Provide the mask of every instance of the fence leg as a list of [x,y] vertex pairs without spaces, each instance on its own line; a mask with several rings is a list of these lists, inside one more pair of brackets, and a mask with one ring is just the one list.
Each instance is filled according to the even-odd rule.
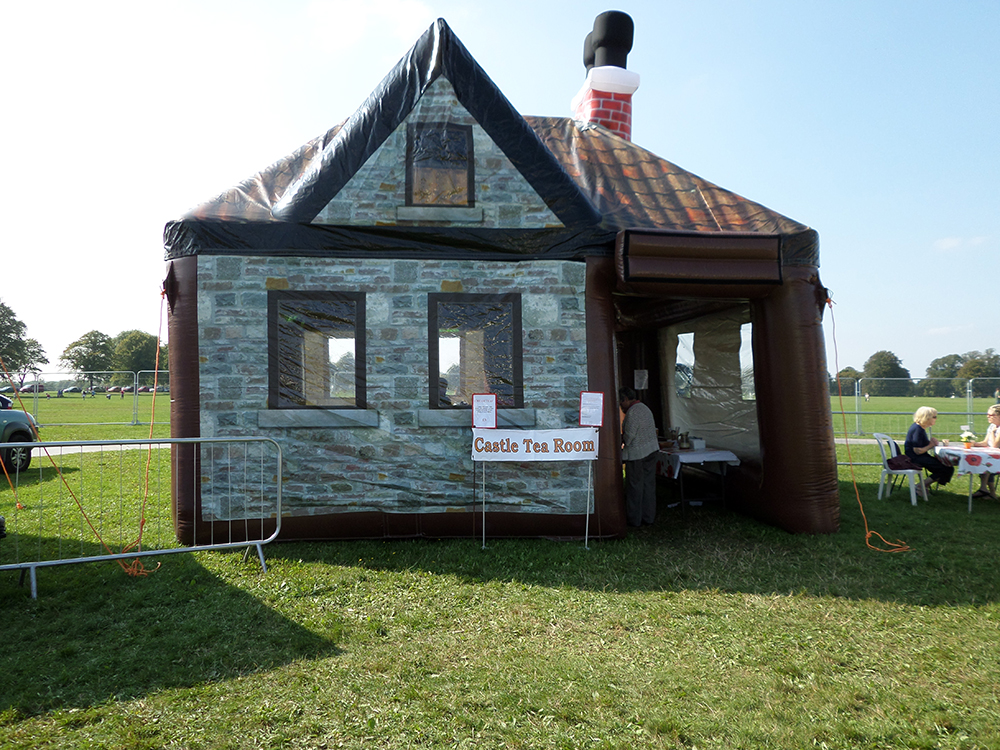
[[37,590],[36,567],[32,565],[27,568],[20,568],[19,586],[23,588],[26,576],[26,575],[30,573],[30,580],[31,596],[33,599],[37,599]]
[[262,572],[266,573],[267,570],[262,549],[262,544],[256,542],[255,544],[247,546],[244,551],[242,562],[246,563],[249,558],[251,547],[255,546],[257,550],[259,560],[262,568]]

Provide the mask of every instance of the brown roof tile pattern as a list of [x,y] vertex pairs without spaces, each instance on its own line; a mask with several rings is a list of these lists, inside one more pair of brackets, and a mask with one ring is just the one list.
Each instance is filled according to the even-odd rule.
[[604,225],[610,228],[655,228],[689,231],[742,231],[772,234],[795,234],[808,227],[703,179],[596,125],[583,126],[570,118],[529,116],[524,118],[601,213]]

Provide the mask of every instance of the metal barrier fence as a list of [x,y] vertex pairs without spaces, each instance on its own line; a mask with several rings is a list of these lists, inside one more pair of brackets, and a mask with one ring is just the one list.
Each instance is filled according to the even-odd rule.
[[[50,372],[34,374],[19,387],[20,402],[41,424],[52,425],[127,424],[132,425],[148,424],[152,418],[151,409],[154,401],[158,399],[156,422],[169,422],[169,371],[133,371]],[[7,390],[16,386],[4,385]]]
[[[21,570],[21,584],[30,572],[32,598],[37,598],[37,568],[86,562],[115,561],[129,574],[143,574],[142,558],[184,552],[238,548],[256,548],[261,567],[266,572],[262,546],[274,540],[281,530],[282,451],[278,443],[268,437],[238,438],[180,438],[151,440],[32,442],[33,458],[28,469],[0,477],[0,514],[5,518],[6,538],[0,538],[0,570]],[[173,445],[197,444],[199,468],[195,478],[200,505],[191,539],[203,541],[184,547],[176,538],[171,496]]]
[[879,379],[863,378],[856,380],[840,379],[840,398],[835,383],[832,394],[833,425],[835,434],[841,437],[870,435],[878,431],[902,439],[912,422],[913,414],[919,406],[930,406],[938,410],[939,418],[934,429],[936,437],[956,440],[966,426],[981,439],[987,429],[986,408],[995,403],[1000,403],[1000,378],[976,378],[964,380],[936,378],[914,379]]

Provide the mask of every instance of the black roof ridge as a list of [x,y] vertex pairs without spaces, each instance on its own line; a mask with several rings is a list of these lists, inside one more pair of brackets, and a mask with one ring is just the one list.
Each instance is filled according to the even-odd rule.
[[437,18],[323,149],[320,156],[307,171],[291,184],[273,207],[272,214],[278,220],[302,223],[311,222],[408,116],[422,95],[439,77],[444,76],[453,86],[457,99],[511,161],[514,166],[564,225],[572,228],[600,223],[600,214],[531,127],[515,109],[455,35],[443,18]]

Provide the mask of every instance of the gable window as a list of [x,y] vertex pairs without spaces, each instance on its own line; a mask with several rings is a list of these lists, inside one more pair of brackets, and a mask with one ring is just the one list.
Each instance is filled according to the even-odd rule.
[[474,167],[472,126],[446,123],[423,123],[409,125],[407,131],[406,186],[406,206],[471,207],[475,206],[474,185]]
[[433,294],[428,294],[429,348],[429,404],[431,408],[469,407],[473,394],[491,393],[496,395],[498,407],[523,408],[521,301],[519,294],[490,295],[480,294]]
[[276,291],[268,292],[269,408],[366,408],[365,330],[365,293]]

